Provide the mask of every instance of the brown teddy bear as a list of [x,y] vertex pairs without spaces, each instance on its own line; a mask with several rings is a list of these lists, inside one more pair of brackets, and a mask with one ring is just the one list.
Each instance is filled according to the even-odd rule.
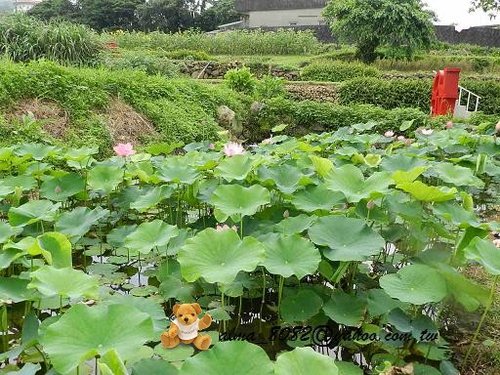
[[165,348],[173,348],[179,345],[179,343],[192,344],[199,350],[207,350],[211,344],[211,337],[207,335],[202,335],[198,334],[198,331],[208,328],[212,322],[211,316],[207,313],[201,320],[197,317],[202,311],[200,306],[197,302],[190,304],[175,304],[173,308],[173,312],[176,318],[170,325],[169,330],[161,335],[161,342]]

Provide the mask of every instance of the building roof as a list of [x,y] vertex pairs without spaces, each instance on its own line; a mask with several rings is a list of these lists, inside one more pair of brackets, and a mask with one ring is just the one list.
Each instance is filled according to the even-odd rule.
[[243,13],[251,11],[262,11],[277,10],[300,9],[320,8],[324,8],[328,0],[236,0],[236,10]]

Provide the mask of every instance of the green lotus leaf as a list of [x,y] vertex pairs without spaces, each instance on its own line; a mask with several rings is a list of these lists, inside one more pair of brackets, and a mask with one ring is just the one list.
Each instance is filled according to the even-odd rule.
[[0,190],[2,193],[6,191],[12,192],[18,188],[22,189],[24,191],[28,191],[33,189],[37,185],[37,181],[34,177],[27,175],[20,175],[16,176],[10,176],[0,181]]
[[115,349],[112,349],[99,358],[98,363],[99,368],[101,375],[128,375],[128,372],[123,362],[118,353]]
[[333,168],[334,166],[332,161],[328,159],[312,155],[308,155],[312,163],[315,170],[318,174],[319,176],[323,177],[323,178],[327,176]]
[[362,123],[354,124],[353,123],[352,128],[356,129],[358,132],[362,132],[370,130],[374,128],[378,123],[374,121],[370,121],[366,123]]
[[11,207],[8,214],[9,222],[12,226],[23,226],[35,223],[41,221],[53,221],[56,213],[61,204],[57,203],[55,204],[48,200],[32,200],[18,207]]
[[117,166],[111,165],[99,165],[92,168],[88,173],[87,182],[89,187],[93,190],[102,192],[105,194],[109,194],[118,187],[118,186],[123,180],[124,173],[123,169]]
[[339,373],[338,369],[333,359],[329,357],[314,351],[313,349],[308,347],[309,348],[296,348],[292,351],[283,353],[278,356],[274,366],[276,375],[300,375],[321,374],[338,375]]
[[332,295],[330,300],[326,302],[323,308],[324,313],[334,321],[339,324],[343,324],[349,326],[360,327],[363,321],[367,306],[366,300],[357,296],[350,295],[341,291],[337,291]]
[[392,298],[386,293],[381,289],[370,289],[367,294],[367,303],[368,311],[371,316],[378,316],[389,312],[394,309],[399,308],[404,309],[405,304],[397,300]]
[[475,261],[481,264],[490,274],[495,275],[500,275],[500,249],[496,248],[491,241],[487,239],[482,239],[476,236],[469,244],[465,249],[465,256],[467,259]]
[[435,213],[442,217],[447,221],[451,222],[455,225],[459,226],[463,228],[468,226],[479,227],[481,224],[477,216],[472,212],[466,210],[462,207],[454,202],[444,202],[435,204],[432,208]]
[[390,175],[386,172],[379,172],[372,174],[369,178],[365,179],[360,169],[350,164],[348,164],[333,170],[326,178],[326,185],[328,189],[343,193],[349,202],[357,203],[361,200],[385,193],[391,183]]
[[4,247],[4,249],[0,250],[0,270],[3,269],[8,268],[12,263],[12,262],[26,254],[22,250],[14,248],[10,248]]
[[19,370],[15,370],[15,371],[9,368],[5,370],[3,370],[7,372],[2,372],[2,374],[9,375],[36,375],[41,368],[40,364],[27,363]]
[[303,289],[295,293],[284,297],[281,303],[280,309],[280,313],[283,319],[287,322],[299,322],[308,320],[319,313],[323,304],[323,300],[314,292],[308,289]]
[[178,375],[179,371],[176,367],[168,362],[163,360],[149,359],[143,359],[133,365],[132,370],[132,375],[151,375],[155,374],[170,375]]
[[475,176],[472,170],[468,168],[459,166],[450,163],[440,162],[435,164],[432,168],[432,172],[436,177],[440,179],[446,183],[452,184],[456,186],[473,186],[479,188],[484,187],[484,183],[482,180]]
[[338,369],[338,371],[339,375],[363,375],[363,371],[361,368],[350,362],[336,361],[335,363]]
[[215,345],[211,350],[203,352],[197,355],[187,359],[182,367],[181,372],[187,374],[220,375],[234,375],[236,370],[237,374],[254,375],[273,375],[273,364],[268,357],[265,351],[259,346],[243,341],[229,341],[227,342],[221,342]]
[[162,296],[166,300],[173,298],[179,301],[188,302],[193,301],[193,297],[192,295],[194,291],[194,285],[184,282],[178,278],[174,276],[169,276],[164,279],[160,285],[159,289]]
[[51,146],[37,143],[24,143],[17,147],[14,151],[15,154],[19,156],[28,156],[38,161],[42,160],[48,156],[54,155],[56,148],[55,146]]
[[417,305],[422,305],[426,303],[439,302],[447,296],[447,287],[445,279],[440,275],[438,271],[426,265],[415,264],[404,267],[395,274],[389,274],[381,277],[380,281],[380,285],[388,295],[401,301],[411,303]]
[[167,349],[162,346],[162,344],[158,344],[154,349],[154,353],[159,356],[163,359],[172,362],[183,361],[192,356],[195,351],[193,345],[180,345],[172,349]]
[[254,271],[257,266],[263,259],[265,251],[263,245],[253,237],[245,237],[242,241],[234,230],[225,230],[218,233],[215,229],[209,228],[199,233],[194,237],[187,240],[185,245],[181,249],[178,254],[178,262],[180,263],[182,275],[187,281],[193,282],[202,277],[209,283],[217,283],[228,284],[232,282],[240,271],[244,271],[249,272]]
[[38,236],[33,245],[28,250],[29,253],[34,256],[40,254],[46,259],[48,264],[56,268],[72,268],[72,247],[70,242],[64,234],[56,232],[47,232],[42,235]]
[[381,168],[389,172],[404,171],[410,171],[415,168],[421,166],[425,164],[425,160],[417,158],[417,157],[400,154],[395,154],[397,155],[393,155],[385,157],[384,158],[381,163]]
[[392,175],[392,179],[398,184],[408,183],[412,183],[428,169],[428,167],[424,166],[419,166],[409,170],[396,170]]
[[295,193],[291,202],[297,209],[307,212],[313,212],[319,210],[325,210],[329,211],[345,202],[345,196],[340,192],[335,192],[328,189],[323,185],[306,188],[308,189]]
[[97,279],[84,273],[85,272],[69,268],[57,268],[50,266],[44,266],[31,273],[31,281],[27,287],[36,289],[42,294],[48,297],[58,296],[72,298],[87,297],[91,298],[96,296],[99,284]]
[[269,167],[263,167],[259,168],[258,172],[260,180],[264,183],[269,181],[275,184],[278,189],[282,192],[286,194],[290,194],[296,191],[299,187],[299,183],[303,175],[298,167],[287,164],[277,166]]
[[235,180],[240,181],[244,180],[248,175],[251,171],[253,167],[253,163],[251,158],[246,154],[241,155],[236,155],[232,157],[224,159],[215,170],[215,174],[216,176],[224,178],[226,181],[231,182]]
[[60,215],[55,224],[55,230],[65,234],[70,238],[72,242],[76,242],[87,233],[89,232],[92,226],[98,223],[98,221],[108,216],[110,212],[97,206],[93,211],[86,207],[77,207],[71,211],[67,211]]
[[420,201],[429,202],[442,202],[454,199],[457,193],[457,189],[455,188],[438,187],[432,186],[427,185],[420,181],[416,181],[414,182],[409,182],[398,184],[397,188],[411,194],[415,198]]
[[29,280],[22,279],[10,276],[12,277],[0,277],[0,305],[4,303],[16,303],[32,299],[36,293],[32,290],[28,289]]
[[187,160],[183,158],[169,158],[161,164],[157,165],[158,171],[158,176],[162,181],[175,183],[179,183],[191,185],[197,180],[199,176],[199,172],[188,164]]
[[138,210],[140,212],[144,212],[154,207],[162,201],[168,198],[172,195],[174,191],[172,187],[164,185],[164,186],[151,187],[147,187],[140,190],[140,194],[136,200],[130,204],[130,208]]
[[22,228],[15,228],[9,225],[8,223],[4,222],[0,222],[0,244],[2,244],[6,242],[12,237],[17,235],[22,232]]
[[143,223],[137,227],[135,231],[129,234],[125,239],[124,246],[132,250],[139,251],[140,253],[147,254],[153,249],[157,248],[161,248],[167,245],[171,239],[178,235],[179,231],[177,227],[168,224],[160,220],[156,220],[147,223]]
[[303,214],[293,217],[289,217],[283,220],[275,226],[275,230],[283,234],[284,235],[288,235],[299,234],[310,228],[313,223],[317,220],[317,216],[310,216]]
[[417,363],[414,366],[414,375],[443,375],[440,371],[433,367],[428,365]]
[[266,250],[265,257],[263,264],[270,273],[280,275],[287,278],[293,275],[300,279],[307,275],[315,273],[321,260],[320,252],[309,240],[305,239],[299,235],[295,234],[290,236],[280,236],[265,243]]
[[308,231],[310,239],[318,245],[330,248],[323,251],[324,256],[333,261],[363,261],[373,255],[377,255],[385,245],[385,241],[381,236],[366,225],[365,221],[358,219],[349,218],[338,216],[321,217]]
[[67,174],[49,179],[44,181],[41,186],[40,192],[42,197],[55,201],[64,201],[73,196],[81,192],[85,189],[85,181],[79,174],[75,173],[67,173]]
[[79,304],[72,307],[56,322],[47,327],[45,333],[40,339],[45,351],[48,355],[54,368],[63,375],[71,373],[78,365],[98,355],[103,356],[109,351],[114,349],[123,360],[134,355],[151,336],[153,332],[153,325],[150,316],[133,307],[122,305],[100,305],[93,307]]
[[117,227],[110,231],[107,236],[107,243],[114,247],[118,248],[123,246],[126,238],[129,234],[133,233],[136,230],[137,226],[136,224],[131,224],[133,225],[128,225]]
[[219,210],[227,216],[250,216],[256,213],[260,206],[268,204],[270,201],[270,194],[268,190],[259,185],[253,185],[247,188],[239,185],[221,185],[214,190],[211,199],[211,203]]

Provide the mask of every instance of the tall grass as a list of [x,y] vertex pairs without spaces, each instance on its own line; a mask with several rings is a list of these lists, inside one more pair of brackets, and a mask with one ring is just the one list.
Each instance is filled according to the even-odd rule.
[[190,31],[170,34],[158,32],[147,33],[139,32],[129,32],[103,35],[103,38],[116,40],[120,47],[127,49],[158,49],[167,51],[186,50],[204,51],[210,54],[223,55],[291,55],[315,53],[320,50],[321,44],[311,31],[303,31],[281,30],[273,32],[239,30],[214,35]]
[[69,64],[81,66],[95,64],[101,48],[101,44],[97,34],[84,26],[66,22],[54,22],[46,23],[21,14],[0,17],[0,54],[4,54],[15,62],[24,62],[44,58],[64,64]]

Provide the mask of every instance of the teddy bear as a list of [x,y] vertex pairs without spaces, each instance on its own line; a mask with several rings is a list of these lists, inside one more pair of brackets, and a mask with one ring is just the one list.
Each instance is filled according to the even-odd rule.
[[193,344],[198,350],[208,350],[211,344],[211,336],[198,334],[198,331],[208,328],[212,322],[211,315],[207,314],[200,320],[198,316],[203,311],[198,303],[193,303],[191,304],[175,304],[173,308],[173,312],[176,318],[170,325],[169,330],[165,332],[161,335],[161,341],[164,347],[168,349],[178,346],[181,342],[185,344]]

